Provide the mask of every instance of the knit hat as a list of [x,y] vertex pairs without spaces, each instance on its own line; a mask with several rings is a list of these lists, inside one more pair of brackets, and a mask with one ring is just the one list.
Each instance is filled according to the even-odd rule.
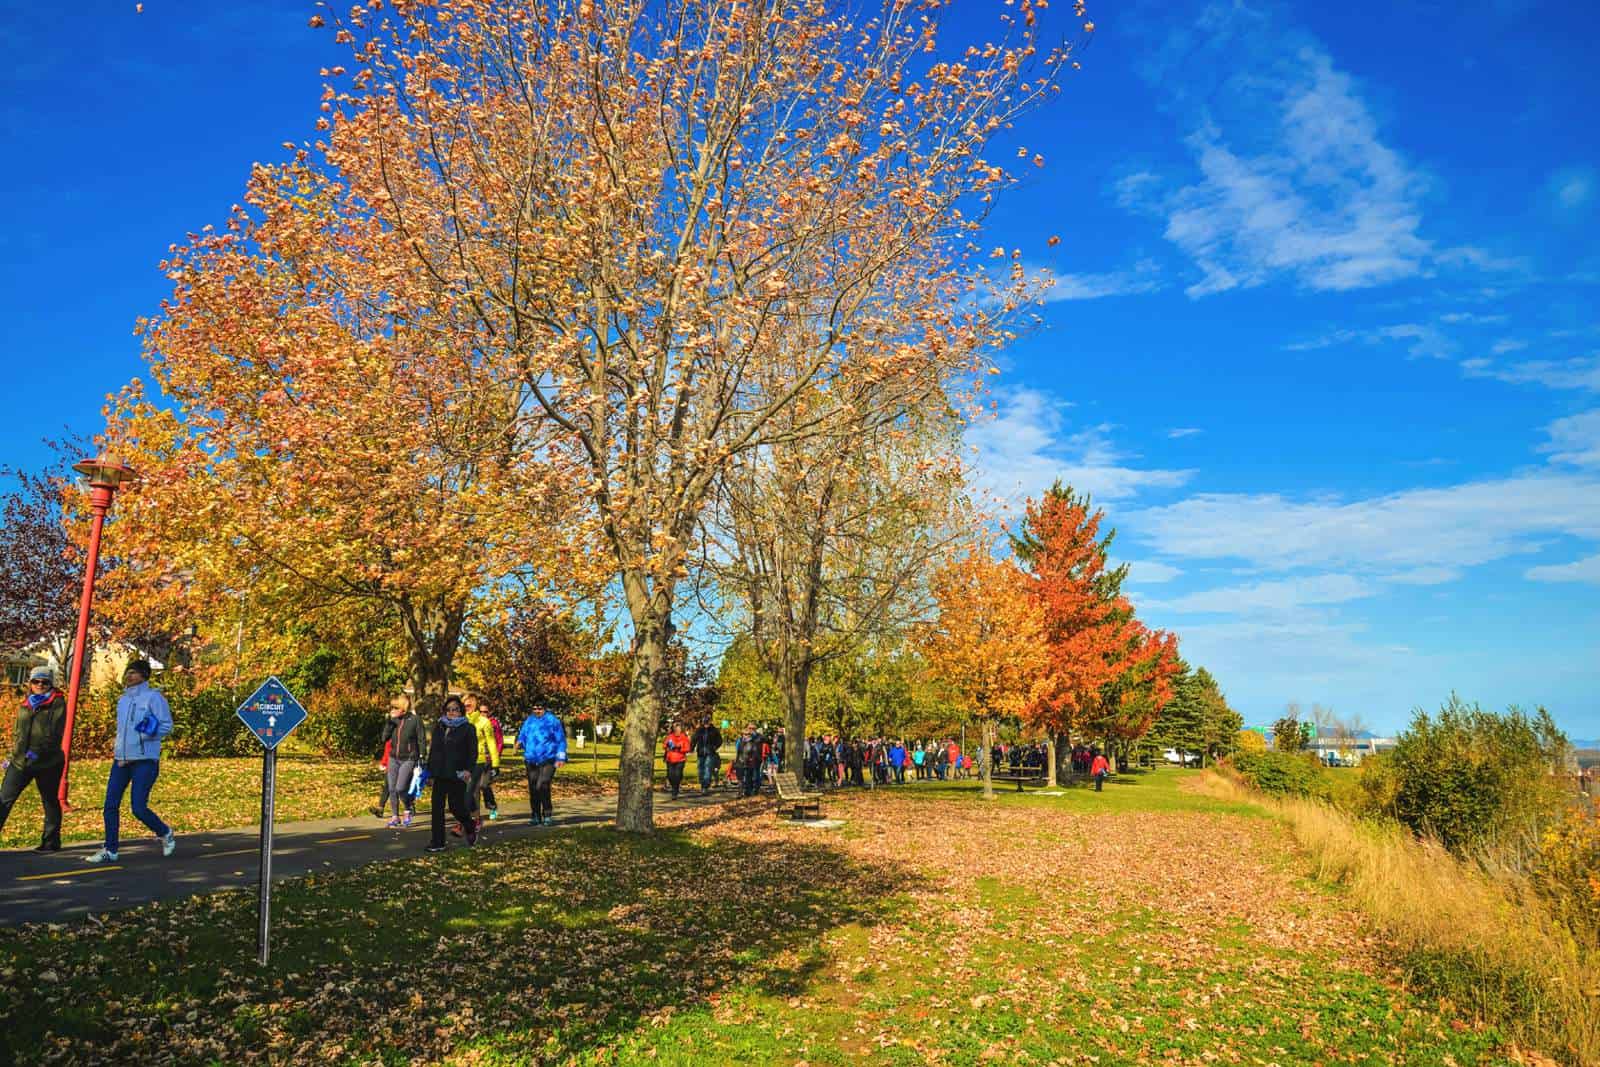
[[54,684],[54,672],[49,666],[37,666],[30,671],[29,678],[30,681],[43,680]]
[[151,674],[151,667],[149,661],[141,658],[130,661],[125,669],[125,673],[128,671],[138,671],[147,681]]

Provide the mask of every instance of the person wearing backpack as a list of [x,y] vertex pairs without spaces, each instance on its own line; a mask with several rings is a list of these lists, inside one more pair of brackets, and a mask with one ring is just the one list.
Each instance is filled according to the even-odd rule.
[[134,816],[161,839],[163,856],[171,856],[177,847],[175,833],[148,806],[149,797],[158,776],[161,742],[173,729],[172,713],[165,696],[148,684],[151,668],[148,660],[136,659],[128,664],[124,677],[125,690],[118,700],[113,763],[108,776],[103,813],[105,839],[102,847],[86,860],[95,864],[118,861],[120,810],[124,794],[132,790],[131,810]]
[[[415,770],[425,757],[422,723],[411,709],[410,700],[405,694],[399,694],[390,701],[389,708],[390,715],[385,724],[383,738],[387,748],[388,760],[386,771],[387,796],[395,812],[386,825],[392,828],[409,827],[415,815],[415,798],[410,792]],[[402,801],[406,809],[403,818],[401,812]]]
[[4,827],[12,807],[31,782],[35,784],[40,796],[43,813],[41,840],[35,851],[46,852],[59,851],[62,810],[58,796],[64,761],[62,742],[65,729],[65,699],[61,692],[54,688],[54,673],[49,667],[39,666],[30,671],[28,694],[18,712],[13,734],[14,750],[5,764],[4,778],[0,782],[0,830]]
[[1096,793],[1102,791],[1103,784],[1110,771],[1110,766],[1106,756],[1091,748],[1092,760],[1090,772],[1094,780]]

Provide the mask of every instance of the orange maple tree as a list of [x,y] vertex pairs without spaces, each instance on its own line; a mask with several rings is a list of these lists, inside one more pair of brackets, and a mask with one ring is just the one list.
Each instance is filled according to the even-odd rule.
[[991,757],[997,718],[1025,714],[1032,705],[1037,686],[1047,677],[1051,664],[1039,601],[1031,589],[1029,577],[1010,560],[996,560],[985,551],[975,550],[937,569],[930,583],[938,610],[937,621],[923,630],[920,643],[934,677],[966,703],[982,724],[981,760],[985,797],[993,797]]
[[1071,742],[1088,736],[1125,743],[1143,735],[1171,694],[1171,680],[1178,666],[1176,637],[1149,629],[1135,617],[1133,606],[1120,591],[1127,565],[1111,567],[1107,556],[1115,531],[1100,534],[1105,513],[1092,508],[1090,498],[1058,483],[1039,500],[1028,500],[1020,530],[1012,539],[1014,551],[1030,572],[1032,594],[1040,607],[1050,669],[1023,713],[1028,724]]

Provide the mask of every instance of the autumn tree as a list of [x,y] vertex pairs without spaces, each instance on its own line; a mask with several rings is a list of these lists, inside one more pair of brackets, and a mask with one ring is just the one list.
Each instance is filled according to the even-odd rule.
[[993,797],[991,755],[997,718],[1020,715],[1034,703],[1036,688],[1052,667],[1039,601],[1032,591],[1029,578],[1013,562],[997,560],[977,550],[940,568],[931,579],[938,610],[937,622],[927,627],[922,636],[922,648],[933,674],[961,698],[982,723],[982,765],[985,797]]
[[14,484],[0,499],[0,630],[9,652],[44,645],[62,670],[70,675],[72,649],[83,577],[81,557],[68,533],[62,495],[71,487],[71,471],[61,458],[40,472],[0,467],[0,476]]
[[251,646],[272,649],[279,619],[318,617],[327,625],[371,608],[386,614],[405,636],[412,685],[425,700],[442,698],[471,613],[512,581],[544,591],[579,581],[585,570],[586,527],[574,512],[573,476],[520,374],[485,357],[486,328],[470,310],[477,297],[434,276],[415,255],[417,245],[449,240],[446,234],[405,232],[372,219],[365,187],[299,157],[285,165],[255,167],[244,200],[221,233],[207,229],[174,248],[164,267],[175,288],[157,316],[139,324],[160,397],[150,400],[137,381],[117,398],[108,435],[143,477],[116,512],[116,541],[125,563],[106,583],[106,609],[123,630],[146,624],[152,610],[188,613],[222,643],[258,620]]
[[[787,736],[800,739],[808,734],[808,696],[814,671],[827,662],[840,661],[838,675],[851,676],[854,656],[879,638],[889,638],[901,624],[925,613],[928,603],[926,573],[953,537],[952,519],[961,501],[958,423],[938,390],[926,397],[903,396],[901,410],[875,403],[875,390],[867,389],[858,402],[851,447],[815,437],[786,441],[742,457],[723,473],[707,525],[712,549],[706,561],[716,589],[741,609],[735,616],[782,695]],[[791,769],[799,773],[805,749],[792,743],[785,752]],[[868,721],[885,723],[881,699]]]
[[505,722],[518,721],[535,706],[571,709],[595,683],[604,637],[573,615],[536,602],[518,604],[497,615],[482,618],[468,634],[468,647],[463,656],[463,671]]
[[[1177,668],[1176,641],[1171,635],[1151,631],[1135,618],[1133,607],[1120,591],[1128,566],[1111,566],[1108,553],[1116,531],[1101,532],[1104,512],[1092,509],[1091,498],[1057,482],[1040,500],[1027,502],[1023,521],[1011,540],[1016,557],[1029,570],[1032,592],[1040,605],[1051,670],[1025,711],[1028,723],[1049,733],[1057,754],[1070,748],[1074,740],[1093,736],[1125,747],[1147,731],[1171,695],[1171,678]],[[1052,777],[1060,759],[1051,759]]]
[[510,0],[359,6],[333,28],[353,48],[353,68],[332,73],[322,154],[368,211],[358,229],[392,234],[413,252],[417,272],[460,301],[435,322],[471,326],[483,358],[518,369],[536,410],[586,469],[573,483],[587,492],[632,624],[633,671],[619,780],[618,827],[635,832],[651,828],[653,758],[674,621],[700,518],[718,477],[737,456],[803,437],[829,437],[849,448],[849,390],[834,385],[876,376],[881,399],[926,393],[928,381],[979,370],[1006,332],[1026,283],[1019,250],[1012,250],[999,297],[975,299],[993,280],[974,243],[981,214],[1013,178],[984,154],[993,138],[1053,91],[1068,49],[1039,47],[1037,0],[999,6],[999,39],[954,49],[940,38],[940,10],[885,0],[857,18],[825,3],[580,0],[535,8]]

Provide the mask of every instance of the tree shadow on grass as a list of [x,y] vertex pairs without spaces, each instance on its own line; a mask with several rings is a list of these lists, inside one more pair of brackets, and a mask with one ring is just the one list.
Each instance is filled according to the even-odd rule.
[[[678,830],[642,839],[603,828],[582,830],[297,880],[275,890],[273,961],[264,971],[254,964],[255,906],[251,894],[229,893],[137,909],[96,924],[22,931],[0,950],[0,1050],[9,1062],[228,1061],[431,1060],[470,1049],[519,1061],[558,1060],[615,1040],[660,1014],[703,1006],[733,986],[792,996],[810,985],[826,962],[814,949],[828,930],[852,924],[871,925],[894,912],[912,877],[890,862],[863,864],[845,860],[825,843],[775,835],[766,844],[716,835],[692,838]],[[759,830],[770,816],[745,810],[720,813],[721,820]]]

